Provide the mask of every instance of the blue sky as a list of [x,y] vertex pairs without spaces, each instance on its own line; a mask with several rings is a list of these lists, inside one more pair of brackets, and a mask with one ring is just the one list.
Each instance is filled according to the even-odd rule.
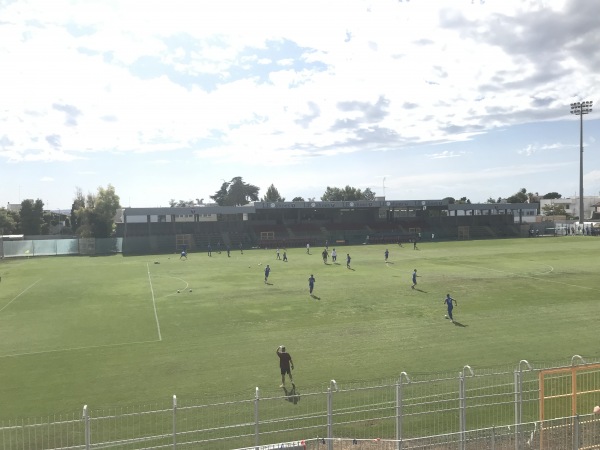
[[124,207],[167,206],[170,199],[209,199],[224,181],[239,176],[259,187],[261,197],[272,183],[285,199],[321,197],[327,186],[369,188],[389,199],[434,199],[466,196],[474,202],[511,195],[523,188],[535,193],[559,192],[565,197],[579,194],[579,120],[570,114],[570,102],[592,100],[596,109],[584,117],[584,186],[586,195],[600,195],[600,60],[597,3],[589,0],[340,0],[291,2],[284,0],[154,1],[0,0],[0,206],[30,198],[41,198],[49,209],[69,209],[77,187],[87,194],[112,183]]

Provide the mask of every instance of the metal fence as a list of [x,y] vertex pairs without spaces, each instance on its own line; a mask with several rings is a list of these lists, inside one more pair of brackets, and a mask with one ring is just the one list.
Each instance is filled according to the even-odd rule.
[[523,360],[511,369],[494,368],[478,369],[467,366],[452,374],[419,374],[412,376],[403,372],[397,379],[388,381],[338,383],[333,380],[320,388],[305,390],[297,386],[269,392],[256,388],[254,394],[225,400],[168,399],[163,403],[133,407],[95,409],[84,406],[81,412],[47,418],[9,421],[0,424],[0,447],[6,449],[167,449],[317,449],[321,450],[408,449],[470,450],[475,449],[600,449],[600,415],[592,413],[594,405],[600,404],[600,364],[575,356],[568,365],[531,364]]
[[46,256],[71,255],[102,255],[122,252],[123,238],[74,238],[72,239],[44,239],[1,241],[0,250],[0,257],[23,257]]

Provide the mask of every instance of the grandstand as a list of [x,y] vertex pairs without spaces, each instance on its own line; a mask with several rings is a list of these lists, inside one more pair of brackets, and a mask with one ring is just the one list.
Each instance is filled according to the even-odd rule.
[[122,223],[117,223],[117,236],[123,238],[123,252],[127,254],[168,253],[180,250],[184,246],[190,251],[206,251],[209,245],[235,248],[280,248],[303,247],[309,244],[313,247],[323,246],[327,241],[332,245],[375,243],[399,243],[431,238],[434,234],[436,240],[481,239],[515,237],[526,235],[523,217],[537,215],[539,204],[451,204],[446,200],[391,200],[379,199],[375,201],[303,202],[258,202],[238,207],[210,205],[202,207],[125,208]]

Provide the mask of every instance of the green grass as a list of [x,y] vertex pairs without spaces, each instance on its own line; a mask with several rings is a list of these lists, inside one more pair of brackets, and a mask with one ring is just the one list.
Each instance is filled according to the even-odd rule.
[[[275,249],[216,254],[191,253],[187,262],[176,255],[129,257],[58,257],[4,260],[0,264],[0,376],[1,420],[81,410],[83,403],[95,408],[166,402],[175,394],[182,399],[239,395],[251,399],[257,385],[264,393],[279,393],[279,373],[275,347],[285,343],[295,362],[294,378],[305,389],[326,386],[330,379],[345,382],[396,377],[401,373],[460,371],[466,363],[475,368],[517,364],[520,360],[569,362],[571,355],[597,356],[597,325],[600,278],[597,272],[600,241],[592,236],[484,241],[421,243],[420,250],[390,245],[390,263],[384,264],[384,246],[338,247],[338,265],[322,263],[319,248],[307,255],[305,249],[288,249],[288,263],[275,260]],[[456,326],[444,318],[443,299],[448,292],[459,302],[455,310]],[[316,276],[315,298],[309,297],[307,280],[311,273]],[[418,290],[412,290],[410,279],[413,268],[419,269]],[[263,283],[263,270],[267,262],[272,268],[268,286]],[[345,268],[345,253],[352,254],[352,271]]]

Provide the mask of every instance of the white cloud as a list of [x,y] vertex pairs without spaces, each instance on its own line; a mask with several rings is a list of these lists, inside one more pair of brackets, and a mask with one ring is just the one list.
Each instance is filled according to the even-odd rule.
[[[1,7],[0,52],[3,68],[0,74],[0,126],[7,134],[0,138],[0,158],[7,161],[82,161],[97,153],[156,153],[155,166],[169,161],[168,153],[186,151],[204,162],[291,167],[314,160],[315,155],[329,159],[376,150],[379,158],[392,158],[400,150],[412,148],[417,157],[450,161],[468,153],[471,161],[487,149],[435,151],[418,144],[453,142],[467,143],[496,128],[562,119],[572,96],[598,100],[600,65],[592,44],[600,38],[589,4],[583,0],[474,2],[467,0],[415,0],[410,2],[347,0],[284,2],[274,0],[205,2],[142,0],[122,2],[57,0],[52,2],[15,2]],[[535,136],[528,145],[507,143],[505,151],[528,158],[567,146]],[[596,141],[592,132],[585,143],[593,146]]]
[[465,152],[444,151],[442,152],[428,155],[429,158],[434,159],[439,159],[452,158],[464,156],[467,153]]

